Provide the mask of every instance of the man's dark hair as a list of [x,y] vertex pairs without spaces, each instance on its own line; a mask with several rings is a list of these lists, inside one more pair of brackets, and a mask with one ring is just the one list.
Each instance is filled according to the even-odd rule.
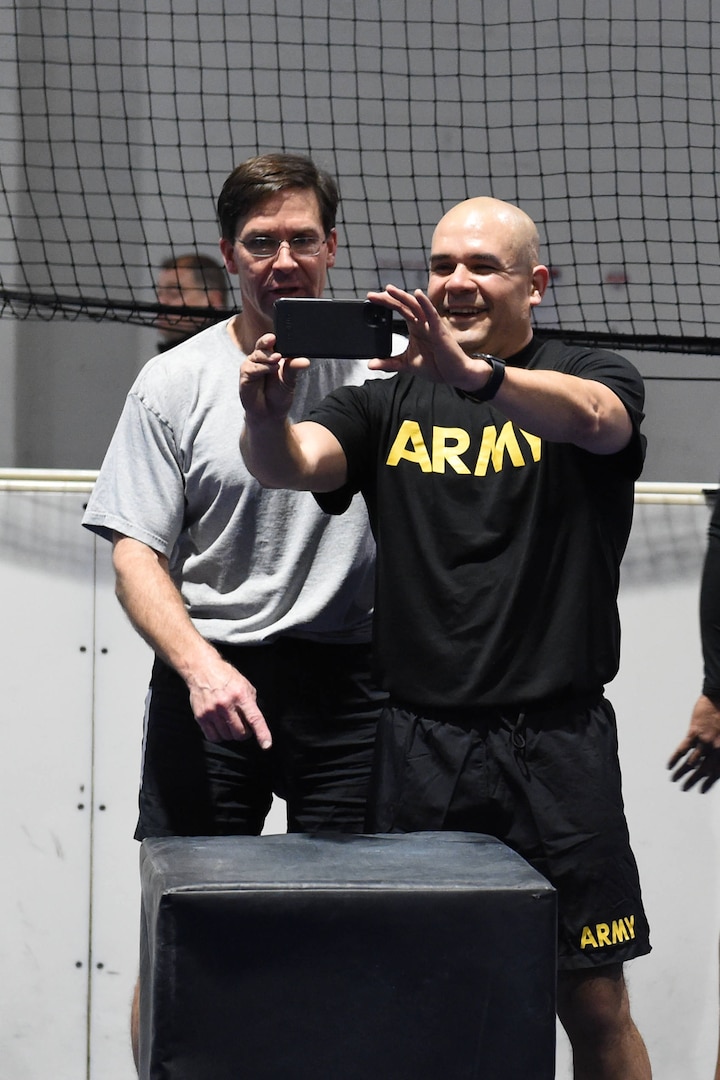
[[272,194],[290,189],[302,189],[314,191],[318,200],[322,224],[326,237],[335,226],[337,208],[339,201],[339,192],[334,179],[306,156],[286,153],[272,153],[251,158],[236,167],[226,180],[218,199],[217,211],[222,237],[232,243],[236,240],[237,221],[245,218],[262,202]]
[[229,284],[224,266],[212,257],[197,253],[185,253],[177,256],[172,255],[165,258],[160,265],[160,270],[183,269],[191,270],[196,287],[207,291],[214,290],[219,291],[223,296],[226,302],[229,289]]

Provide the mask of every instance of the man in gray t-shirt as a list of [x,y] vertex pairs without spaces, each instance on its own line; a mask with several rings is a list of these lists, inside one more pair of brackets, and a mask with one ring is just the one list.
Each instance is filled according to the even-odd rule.
[[[112,541],[117,594],[132,623],[156,654],[146,708],[142,781],[137,836],[259,834],[275,792],[286,799],[290,831],[362,830],[375,727],[383,698],[370,681],[370,630],[375,550],[362,500],[340,520],[322,514],[311,494],[264,490],[246,471],[238,447],[243,418],[238,391],[240,363],[273,328],[273,303],[280,297],[320,297],[337,249],[335,222],[338,194],[334,181],[305,157],[276,153],[248,160],[228,176],[219,199],[220,247],[228,272],[238,277],[243,310],[149,361],[132,387],[88,505],[82,524]],[[365,361],[325,360],[312,363],[299,394],[297,419],[340,383],[361,383],[370,375]],[[137,1056],[137,997],[132,1025]]]
[[[361,829],[378,696],[370,684],[368,658],[375,549],[362,502],[341,522],[323,515],[309,493],[265,492],[245,470],[237,446],[243,418],[237,390],[240,363],[273,328],[273,304],[280,296],[320,297],[337,248],[335,217],[338,195],[334,181],[305,157],[278,153],[248,160],[229,175],[219,199],[220,247],[228,272],[238,277],[243,310],[148,362],[131,389],[84,518],[84,525],[112,541],[118,596],[131,621],[157,655],[148,702],[138,836],[260,832],[274,791],[288,799],[289,829]],[[304,382],[297,418],[339,383],[361,383],[369,375],[365,361],[324,360],[313,364]]]

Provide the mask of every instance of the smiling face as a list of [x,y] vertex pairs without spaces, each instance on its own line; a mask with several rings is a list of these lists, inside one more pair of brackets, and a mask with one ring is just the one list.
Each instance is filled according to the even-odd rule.
[[[235,242],[223,238],[219,243],[228,272],[238,276],[242,303],[242,312],[237,329],[238,338],[246,351],[250,351],[259,337],[273,328],[273,305],[277,299],[287,297],[318,298],[323,294],[328,269],[334,265],[338,237],[334,228],[327,237],[323,227],[317,195],[312,189],[290,188],[272,195],[258,205],[248,217],[238,221]],[[241,243],[260,236],[288,242],[279,247],[275,255],[256,259]],[[293,254],[288,245],[295,237],[315,237],[319,243],[320,252],[311,256]]]
[[538,237],[534,224],[524,212],[509,204],[490,198],[476,198],[458,204],[443,217],[436,228],[432,241],[428,295],[458,343],[466,353],[486,353],[505,359],[515,354],[529,342],[532,334],[531,311],[541,300],[548,281],[548,268],[538,264]]

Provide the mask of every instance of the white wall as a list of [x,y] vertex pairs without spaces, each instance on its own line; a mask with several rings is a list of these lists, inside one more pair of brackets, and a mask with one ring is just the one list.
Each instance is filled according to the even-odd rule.
[[[3,752],[0,756],[0,802],[7,858],[0,923],[0,1074],[10,1080],[129,1080],[134,1074],[127,1033],[132,990],[136,976],[139,920],[138,845],[133,839],[140,763],[143,705],[151,660],[150,651],[132,630],[114,597],[108,544],[96,540],[80,526],[84,495],[0,491],[0,594],[3,598]],[[280,806],[268,828],[282,831]]]
[[0,785],[10,870],[3,893],[7,907],[0,922],[3,978],[0,986],[3,1074],[19,1080],[50,1076],[60,1080],[101,1080],[133,1075],[125,1037],[136,950],[137,902],[137,858],[131,827],[138,772],[143,683],[149,657],[147,648],[127,628],[110,595],[107,568],[100,559],[95,593],[95,544],[79,527],[83,496],[2,492],[0,496],[0,576],[3,598],[3,657],[5,753],[0,758]]
[[[0,925],[0,1072],[13,1080],[131,1080],[134,1074],[127,1039],[128,1008],[136,975],[139,914],[138,847],[133,838],[140,757],[141,719],[151,655],[126,621],[113,596],[108,546],[80,529],[83,495],[0,491],[0,594],[3,598],[3,752],[0,756],[0,819],[4,822],[5,868]],[[720,792],[683,794],[670,783],[664,763],[683,733],[701,681],[696,598],[708,513],[704,507],[639,506],[625,565],[621,598],[624,633],[624,669],[609,692],[618,712],[628,817],[641,870],[653,937],[654,953],[628,966],[635,1015],[650,1048],[656,1080],[709,1080],[714,1059],[718,1018],[717,967],[720,897],[717,853],[720,847]],[[557,1080],[570,1078],[567,1044],[560,1037]],[[284,831],[281,808],[276,808],[269,830]]]

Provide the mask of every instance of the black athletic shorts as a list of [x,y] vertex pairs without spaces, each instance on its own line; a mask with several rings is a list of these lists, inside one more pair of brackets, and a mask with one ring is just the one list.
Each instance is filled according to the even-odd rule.
[[603,698],[593,704],[584,703],[522,714],[481,711],[478,715],[426,717],[409,708],[387,707],[379,723],[367,829],[377,833],[451,830],[485,833],[504,841],[549,880],[558,892],[558,965],[560,969],[586,968],[625,961],[650,951],[648,926],[642,903],[637,867],[630,847],[622,797],[615,717],[611,704]]
[[193,715],[185,682],[161,660],[155,660],[146,706],[142,780],[136,838],[162,836],[259,835],[275,793],[287,801],[288,832],[361,832],[363,827],[376,726],[386,696],[375,690],[370,678],[370,645],[332,645],[284,637],[265,646],[216,646],[223,656],[247,677],[257,690],[257,700],[273,735],[273,748],[263,752],[254,739],[213,743],[205,739]]

